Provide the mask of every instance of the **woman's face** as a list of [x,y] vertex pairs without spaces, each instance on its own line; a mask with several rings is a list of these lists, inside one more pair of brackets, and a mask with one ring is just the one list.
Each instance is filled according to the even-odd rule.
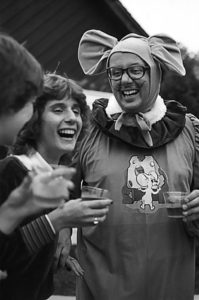
[[[112,91],[117,101],[120,106],[124,111],[132,113],[145,112],[146,103],[149,96],[150,90],[150,85],[149,70],[146,70],[144,75],[142,78],[134,80],[129,77],[126,71],[122,75],[121,79],[117,80],[110,80]],[[131,66],[141,66],[145,67],[147,66],[143,60],[136,55],[131,53],[122,53],[118,52],[111,55],[109,62],[109,68],[114,67],[125,69]]]
[[45,158],[46,156],[50,157],[61,156],[66,153],[73,151],[82,128],[82,121],[80,108],[77,101],[71,98],[65,98],[61,100],[52,100],[47,103],[44,110],[42,117],[41,131],[38,143],[38,148],[42,153]]
[[7,115],[1,117],[0,120],[0,144],[3,145],[12,145],[14,142],[16,138],[18,133],[24,125],[31,117],[33,113],[33,105],[32,101],[35,99],[31,99],[22,109],[17,112],[14,112]]

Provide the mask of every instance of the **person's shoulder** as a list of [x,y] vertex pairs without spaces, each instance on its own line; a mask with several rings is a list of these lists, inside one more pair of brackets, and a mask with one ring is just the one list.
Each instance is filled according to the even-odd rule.
[[4,172],[8,171],[9,173],[9,171],[14,172],[15,170],[19,170],[20,169],[26,171],[26,170],[25,166],[14,156],[10,155],[5,158],[0,160],[0,171],[1,173]]
[[186,114],[186,118],[187,118],[196,124],[199,124],[199,118],[194,115],[190,113],[188,113]]
[[195,131],[198,132],[199,132],[199,118],[198,118],[194,115],[190,113],[187,113],[186,116],[186,124],[187,122],[191,123],[194,128]]
[[193,130],[191,131],[194,133],[194,137],[196,144],[196,146],[199,150],[199,118],[198,118],[194,115],[189,113],[187,114],[186,115],[186,123],[187,125],[185,126],[189,126],[190,129],[190,125]]
[[16,158],[14,156],[10,155],[8,156],[7,156],[4,158],[0,160],[0,166],[3,167],[9,166],[12,165],[16,165],[18,163]]
[[15,160],[14,157],[10,156],[8,156],[0,160],[0,168],[3,169],[1,168],[6,168],[10,166],[11,165],[15,164]]

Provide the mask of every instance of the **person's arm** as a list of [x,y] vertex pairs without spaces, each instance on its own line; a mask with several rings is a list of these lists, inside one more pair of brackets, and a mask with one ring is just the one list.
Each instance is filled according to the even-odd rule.
[[60,208],[55,209],[48,214],[38,218],[30,223],[24,226],[20,229],[22,236],[29,250],[32,254],[38,251],[42,247],[52,241],[57,233],[64,228],[80,227],[85,226],[89,226],[93,225],[94,218],[97,217],[99,222],[103,222],[105,219],[109,209],[108,208],[112,201],[113,200],[107,199],[103,200],[83,201],[80,199],[75,199],[67,202]]
[[29,252],[27,247],[20,233],[20,232],[16,230],[9,234],[6,234],[0,231],[0,270],[4,272],[7,271],[7,266],[15,264],[18,256],[22,251],[27,253],[29,256]]
[[183,206],[183,210],[185,225],[186,231],[187,229],[188,234],[194,237],[199,237],[199,119],[192,115],[188,114],[188,116],[192,123],[192,127],[194,132],[194,140],[195,156],[193,166],[193,176],[192,187],[191,185],[192,190],[190,194],[186,197],[186,201],[187,201]]
[[[14,179],[10,182],[7,178],[0,180],[0,189],[1,187],[0,195],[1,199],[0,214],[0,229],[3,233],[8,234],[14,231],[25,218],[36,213],[40,212],[45,209],[45,199],[39,199],[39,201],[36,201],[36,197],[32,190],[32,186],[36,179],[40,181],[40,185],[42,184],[42,180],[45,180],[43,184],[45,189],[46,180],[47,179],[52,181],[58,175],[69,176],[74,173],[74,170],[69,169],[63,170],[57,170],[52,172],[52,174],[48,175],[43,174],[34,176],[28,175],[24,178],[23,182],[16,188],[12,189],[16,183]],[[35,231],[36,232],[40,226],[40,222],[46,230],[44,235],[41,234],[45,241],[44,243],[47,243],[53,239],[54,237],[52,226],[47,223],[49,223],[47,218],[46,222],[46,217],[44,217],[35,222],[35,227],[31,223],[24,228],[26,239],[24,239],[28,246],[31,243],[27,242],[32,239],[31,233]],[[63,179],[66,184],[66,188],[64,188],[63,193],[69,192],[69,190],[73,185],[71,181],[67,179]],[[39,238],[35,237],[40,242],[40,236],[37,237]],[[34,246],[34,237],[32,243]],[[62,193],[59,197],[63,197]],[[28,235],[29,232],[30,238]],[[37,247],[40,248],[40,245]]]
[[[59,230],[54,228],[49,217],[46,214],[45,216],[39,217],[39,218],[24,226],[20,229],[24,241],[28,248],[30,253],[33,254],[38,251],[39,251],[40,248],[49,243],[54,239]],[[70,191],[70,198],[71,198],[75,199],[77,195],[80,196],[81,192],[80,188],[81,178],[80,167],[78,166],[79,160],[79,156],[77,152],[72,162],[70,162],[65,160],[61,161],[62,165],[66,164],[75,169],[76,169],[76,171],[73,175],[73,179],[72,180],[75,186],[75,188]]]
[[[22,222],[23,218],[27,216],[28,212],[26,212],[26,209],[22,207],[24,202],[26,201],[27,202],[28,197],[30,193],[31,177],[27,176],[19,187],[13,190],[9,195],[5,202],[4,201],[0,207],[0,231],[6,234],[9,234],[14,231],[17,226]],[[28,211],[28,206],[27,209]]]
[[[0,230],[6,234],[10,234],[25,218],[35,214],[41,213],[47,206],[49,209],[49,200],[39,195],[36,195],[34,191],[38,183],[40,184],[40,189],[44,190],[48,188],[52,186],[55,192],[56,190],[56,198],[61,199],[65,196],[67,200],[69,196],[69,191],[73,188],[73,184],[70,178],[74,173],[74,169],[66,168],[62,168],[58,170],[54,170],[50,173],[34,174],[30,172],[16,159],[9,159],[2,163],[0,170]],[[62,178],[62,189],[60,188],[59,183],[56,179],[61,176]]]
[[[4,246],[7,241],[8,237],[8,236],[0,231],[0,253],[2,252],[1,250],[3,244]],[[0,281],[7,278],[7,271],[5,270],[0,270]]]
[[55,239],[56,233],[54,228],[47,215],[43,215],[24,226],[20,228],[20,231],[23,239],[28,249],[30,254],[33,254],[39,251],[42,247],[51,242]]

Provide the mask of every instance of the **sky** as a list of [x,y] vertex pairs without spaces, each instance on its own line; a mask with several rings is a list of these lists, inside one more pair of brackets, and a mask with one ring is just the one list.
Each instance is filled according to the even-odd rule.
[[199,51],[199,0],[119,0],[123,5],[129,12],[132,16],[149,35],[153,35],[159,33],[164,33],[170,36],[182,44],[187,48],[189,52],[198,53]]

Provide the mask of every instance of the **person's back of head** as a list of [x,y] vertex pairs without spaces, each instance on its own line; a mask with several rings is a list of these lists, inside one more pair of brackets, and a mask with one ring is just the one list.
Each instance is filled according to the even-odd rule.
[[14,113],[22,109],[25,104],[30,101],[31,98],[40,94],[42,88],[43,78],[43,74],[41,66],[37,60],[26,50],[24,46],[19,44],[15,39],[10,36],[0,32],[0,116],[9,114],[10,113]]

